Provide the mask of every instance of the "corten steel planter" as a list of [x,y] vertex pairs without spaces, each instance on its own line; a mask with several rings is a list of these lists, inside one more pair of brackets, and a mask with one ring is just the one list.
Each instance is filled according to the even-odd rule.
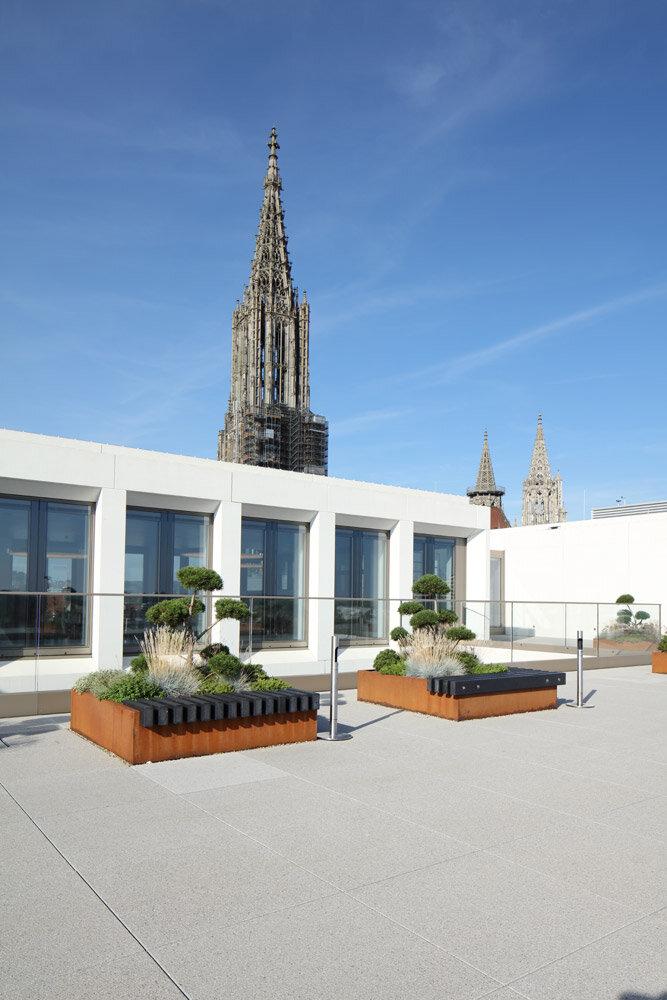
[[357,696],[359,700],[436,716],[454,721],[459,721],[557,708],[557,684],[565,684],[564,673],[521,670],[508,674],[465,676],[425,679],[405,676],[383,675],[374,670],[358,671]]
[[661,652],[657,651],[652,653],[652,672],[658,674],[667,674],[667,652]]
[[619,652],[636,653],[641,653],[648,652],[653,648],[655,644],[653,640],[649,639],[634,642],[621,639],[609,639],[601,638],[598,642],[599,649],[611,651],[618,650]]
[[215,695],[176,699],[143,699],[128,704],[99,700],[89,692],[82,694],[72,690],[70,729],[130,763],[137,764],[314,740],[317,735],[317,711],[320,695],[295,690],[267,693],[244,692],[237,695]]

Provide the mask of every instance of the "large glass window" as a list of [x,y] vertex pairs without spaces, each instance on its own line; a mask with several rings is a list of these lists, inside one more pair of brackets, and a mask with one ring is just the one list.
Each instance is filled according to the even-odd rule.
[[305,524],[244,518],[242,524],[241,569],[241,594],[252,611],[252,619],[241,624],[241,639],[244,647],[263,645],[305,642],[305,554],[307,531]]
[[450,586],[451,592],[446,602],[438,602],[443,608],[451,605],[454,594],[454,564],[455,540],[437,536],[415,535],[413,549],[413,579],[415,580],[426,574],[435,574],[444,580]]
[[89,608],[88,588],[91,509],[89,505],[57,501],[0,498],[0,648],[15,653],[36,648],[76,649],[88,646]]
[[387,625],[386,602],[387,558],[387,536],[386,532],[342,527],[336,529],[335,574],[335,631],[338,636],[373,641],[386,640]]
[[126,652],[136,650],[146,625],[145,613],[150,606],[160,600],[160,595],[185,593],[175,574],[185,565],[206,566],[208,558],[209,517],[201,515],[191,515],[172,512],[129,508],[126,517],[125,586],[124,643]]

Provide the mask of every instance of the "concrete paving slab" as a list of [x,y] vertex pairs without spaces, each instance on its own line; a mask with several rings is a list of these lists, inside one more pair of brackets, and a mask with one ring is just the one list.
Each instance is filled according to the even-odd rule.
[[274,779],[280,776],[279,772],[267,765],[245,756],[243,752],[237,752],[140,765],[132,769],[135,773],[176,793],[184,793],[230,785]]
[[491,853],[513,863],[539,871],[564,883],[573,878],[577,886],[616,902],[638,914],[659,908],[667,903],[667,876],[664,845],[657,840],[639,837],[604,823],[558,815],[548,831],[538,832],[492,849]]
[[647,1000],[664,1000],[667,983],[667,936],[664,922],[648,917],[637,921],[552,963],[512,983],[512,987],[531,1000]]
[[647,836],[664,841],[667,839],[667,795],[661,796],[649,796],[629,805],[611,810],[600,815],[600,820],[641,837]]
[[474,967],[464,964],[398,925],[342,896],[253,921],[251,925],[236,925],[227,931],[218,951],[207,941],[184,942],[177,940],[159,952],[193,1000],[209,1000],[213,997],[229,1000],[243,996],[259,1000],[364,1000],[375,998],[390,1000],[474,1000],[485,995],[498,984]]
[[409,875],[398,876],[351,892],[355,898],[403,924],[454,955],[476,966],[505,984],[539,966],[628,923],[629,912],[623,907],[578,889],[571,882],[566,884],[484,853],[478,853]]

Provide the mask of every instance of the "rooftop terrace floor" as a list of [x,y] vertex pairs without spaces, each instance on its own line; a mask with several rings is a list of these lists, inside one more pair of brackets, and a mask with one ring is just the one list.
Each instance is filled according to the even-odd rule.
[[[485,997],[501,1000],[657,1000],[665,997],[664,841],[667,824],[664,743],[667,678],[651,675],[647,667],[626,667],[587,674],[588,710],[567,709],[459,724],[356,702],[353,691],[341,694],[340,721],[354,733],[350,742],[309,744],[130,767],[68,731],[65,716],[0,722],[0,803],[1,869],[0,996],[20,1000],[164,1000],[244,997],[250,1000],[458,1000]],[[569,676],[564,698],[573,695],[574,675]]]

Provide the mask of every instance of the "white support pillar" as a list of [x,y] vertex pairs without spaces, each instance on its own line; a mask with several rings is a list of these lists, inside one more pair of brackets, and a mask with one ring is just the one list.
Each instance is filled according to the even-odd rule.
[[126,511],[126,491],[110,487],[102,487],[95,509],[93,555],[93,592],[96,596],[92,600],[92,656],[95,669],[120,669],[123,664],[123,637]]
[[[213,533],[212,552],[210,562],[211,568],[220,573],[223,581],[222,596],[238,597],[240,592],[242,503],[222,500],[213,518]],[[239,622],[227,620],[212,629],[211,640],[225,643],[233,653],[238,654],[239,648]],[[221,595],[213,594],[213,601]]]
[[413,560],[414,526],[411,520],[402,519],[398,521],[390,533],[389,540],[389,631],[400,624],[400,616],[398,612],[398,606],[401,600],[409,599],[412,593],[413,573]]
[[[308,643],[309,649],[318,664],[317,672],[326,673],[329,669],[330,648],[331,638],[334,632],[334,606],[333,597],[335,590],[335,513],[327,511],[320,511],[311,522],[309,537],[309,557],[308,594],[311,599],[308,602]],[[319,597],[328,599],[315,600]]]

